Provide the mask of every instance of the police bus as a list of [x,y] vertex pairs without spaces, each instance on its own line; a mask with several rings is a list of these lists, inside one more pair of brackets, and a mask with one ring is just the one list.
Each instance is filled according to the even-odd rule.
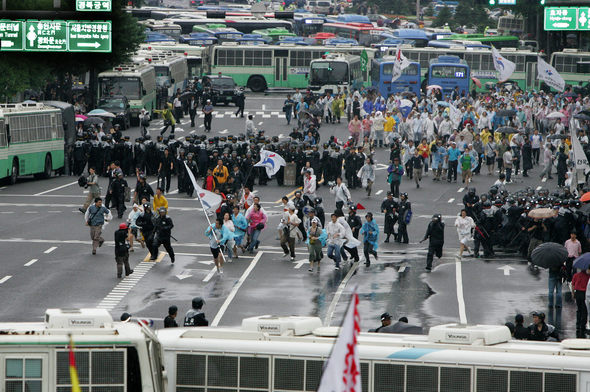
[[363,85],[363,75],[361,69],[361,63],[360,56],[337,53],[331,53],[320,57],[322,58],[312,60],[310,64],[309,88],[316,93],[322,94],[326,92],[334,94],[338,87],[347,87],[351,92],[355,89],[360,89]]
[[410,65],[403,70],[401,76],[393,82],[392,77],[394,66],[396,60],[396,56],[386,56],[381,58],[375,59],[371,62],[371,82],[373,87],[377,89],[383,97],[387,97],[391,94],[403,92],[411,92],[418,96],[420,95],[421,83],[420,63],[416,62],[410,62]]
[[156,75],[154,67],[148,64],[134,63],[129,63],[114,67],[112,70],[103,72],[98,75],[98,101],[113,96],[124,96],[128,99],[130,106],[132,124],[139,124],[139,114],[142,108],[150,112],[156,108]]
[[[68,360],[70,337],[75,344],[74,354],[82,391],[196,392],[201,391],[305,392],[317,390],[324,365],[330,354],[339,331],[338,327],[323,327],[318,317],[285,317],[265,316],[243,319],[241,327],[167,328],[154,333],[141,322],[114,322],[106,310],[98,309],[61,310],[47,309],[43,323],[0,323],[0,389],[10,391],[71,391],[71,385]],[[590,345],[586,339],[568,339],[561,342],[543,342],[511,340],[510,332],[506,326],[449,324],[430,328],[428,335],[360,333],[358,340],[362,392],[416,391],[451,392],[569,392],[588,391],[590,383]]]
[[14,184],[19,176],[33,175],[39,178],[49,178],[54,170],[61,170],[64,166],[64,128],[61,110],[41,103],[31,104],[18,103],[16,104],[0,104],[0,179],[8,178],[10,183]]

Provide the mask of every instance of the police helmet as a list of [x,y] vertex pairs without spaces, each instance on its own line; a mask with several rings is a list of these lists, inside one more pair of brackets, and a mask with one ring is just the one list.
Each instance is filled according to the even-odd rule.
[[476,193],[476,188],[474,187],[470,187],[468,190],[468,194],[473,195],[477,194]]
[[403,197],[407,199],[408,198],[408,194],[405,192],[401,193],[400,194],[400,198]]
[[513,198],[509,198],[508,200],[507,198],[507,203],[513,205],[511,204],[515,204],[515,200]]
[[317,204],[321,204],[323,200],[321,197],[317,197],[314,199],[314,203]]
[[144,210],[148,210],[152,208],[151,207],[149,203],[145,203],[143,206]]
[[545,318],[545,313],[543,312],[537,311],[533,311],[531,315],[534,317],[535,316],[541,319],[542,320],[546,319]]
[[484,209],[491,208],[492,204],[490,203],[492,202],[486,201],[483,203],[483,207]]
[[501,206],[503,205],[503,201],[502,200],[498,198],[499,199],[495,199],[494,204],[496,206]]
[[159,207],[158,210],[159,213],[166,213],[167,211],[168,210],[164,207]]
[[561,200],[560,204],[562,205],[560,206],[567,207],[569,204],[569,200],[565,199],[563,199],[564,200]]
[[202,308],[205,303],[205,301],[200,297],[194,297],[192,300],[192,308],[197,310]]

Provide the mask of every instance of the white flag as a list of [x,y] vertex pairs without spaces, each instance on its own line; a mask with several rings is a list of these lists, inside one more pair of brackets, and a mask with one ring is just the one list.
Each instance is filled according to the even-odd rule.
[[549,86],[561,92],[565,90],[565,80],[559,74],[554,67],[549,64],[540,57],[538,57],[537,70],[537,75],[538,79],[543,81]]
[[221,195],[211,192],[202,188],[198,185],[194,176],[185,161],[184,164],[195,191],[199,200],[200,201],[205,212],[214,211],[221,205],[222,199]]
[[355,288],[337,339],[335,343],[330,356],[323,370],[322,376],[317,392],[361,392],[361,372],[359,354],[357,341],[360,330],[360,317],[358,309],[359,298]]
[[393,66],[392,75],[392,79],[391,81],[393,82],[399,78],[402,74],[404,69],[408,67],[411,63],[410,62],[402,53],[400,48],[399,47],[397,48],[396,57]]
[[575,165],[575,170],[576,174],[584,174],[578,177],[578,181],[581,183],[585,183],[585,176],[590,170],[590,166],[588,163],[588,161],[583,149],[574,129],[570,129],[570,137],[572,145],[574,163]]
[[514,72],[516,67],[515,63],[514,63],[503,57],[500,54],[493,46],[492,48],[492,52],[494,67],[498,74],[498,81],[506,81],[511,77]]
[[268,177],[275,175],[279,171],[281,166],[285,166],[286,162],[280,155],[270,151],[264,150],[260,150],[260,161],[253,166],[260,167],[265,167]]

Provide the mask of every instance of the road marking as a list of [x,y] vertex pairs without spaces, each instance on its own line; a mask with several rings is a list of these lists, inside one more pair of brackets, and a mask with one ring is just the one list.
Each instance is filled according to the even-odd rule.
[[271,115],[267,115],[266,114],[262,115],[262,118],[271,118]]
[[262,120],[261,122],[258,123],[259,126],[263,124]]
[[538,186],[536,189],[536,191],[538,191],[542,189],[542,186]]
[[280,133],[282,134],[279,134],[278,138],[279,136],[279,140],[280,139],[284,137],[284,134]]
[[30,266],[37,262],[39,260],[37,259],[31,259],[30,261],[23,265],[26,267]]
[[456,276],[457,296],[459,312],[459,316],[461,324],[467,324],[467,319],[466,314],[464,297],[463,293],[462,274],[461,260],[458,256],[455,259],[456,272]]
[[464,188],[462,187],[458,189],[457,192],[458,193],[460,193],[464,191]]
[[324,326],[330,326],[331,321],[337,304],[339,300],[346,285],[358,267],[359,263],[357,262],[353,262],[350,269],[345,277],[340,284],[328,309],[327,315],[324,321]]
[[265,111],[266,110],[266,106],[264,103],[262,106],[262,110]]
[[2,186],[4,187],[0,187],[0,190],[3,190],[7,188],[7,186]]
[[148,253],[143,260],[143,262],[153,262],[157,263],[161,262],[164,257],[167,254],[164,252],[160,252],[159,255],[156,260],[151,260],[151,253],[148,252]]
[[214,327],[218,325],[221,319],[240,288],[260,259],[264,252],[263,251],[259,251],[254,258],[242,275],[237,283],[235,284],[230,293],[216,315],[211,324]]
[[179,190],[177,189],[174,190],[168,193],[168,195],[173,194],[178,194],[179,192]]
[[511,269],[512,270],[514,270],[516,269],[508,265],[505,265],[501,267],[496,268],[504,271],[504,275],[509,277]]
[[192,134],[197,133],[195,132],[197,131],[193,130],[189,133]]
[[271,115],[278,116],[279,116],[279,112],[271,112]]
[[219,132],[220,134],[224,134],[228,133],[228,129],[225,129]]
[[454,202],[455,200],[455,198],[450,198],[448,201],[449,204]]
[[542,178],[541,182],[544,183],[548,180],[547,179],[545,176],[544,178]]
[[375,194],[375,195],[379,195],[384,192],[383,191],[383,190],[378,190]]
[[6,276],[1,279],[0,280],[0,284],[1,284],[9,280],[12,276],[8,275],[9,276]]
[[36,211],[26,211],[23,213],[28,214],[35,214],[38,212]]
[[217,271],[217,267],[215,265],[215,268],[214,266],[203,280],[203,282],[209,282],[216,272]]
[[296,269],[300,269],[304,264],[308,263],[308,259],[304,259],[299,261],[294,261],[293,264],[295,264],[294,268]]
[[103,300],[99,303],[97,307],[109,310],[113,310],[120,302],[133,288],[139,281],[144,276],[151,270],[155,264],[150,262],[141,262],[135,267],[133,274],[126,277],[119,282]]
[[187,278],[192,277],[192,273],[191,275],[190,270],[184,270],[179,274],[175,276],[180,280],[183,280]]
[[[285,195],[288,198],[292,198],[290,197],[294,195],[296,191],[301,190],[302,190],[302,188],[301,186],[299,187]],[[280,199],[275,202],[275,203],[279,203],[283,200],[281,199]]]
[[261,111],[262,112],[256,112],[256,115],[262,115],[265,113]]
[[34,194],[34,196],[37,196],[52,192],[58,190],[78,183],[79,182],[75,181],[64,185],[47,190],[39,193]]
[[53,247],[51,247],[43,252],[46,254],[48,254],[52,252],[56,249],[58,248],[55,246]]
[[204,124],[202,124],[198,126],[200,127],[198,128],[203,128],[204,126]]
[[60,213],[63,211],[53,210],[49,210],[48,213]]
[[[2,211],[4,212],[0,212],[0,213],[5,214],[12,214],[16,212],[12,211]],[[78,212],[77,210],[76,212]]]

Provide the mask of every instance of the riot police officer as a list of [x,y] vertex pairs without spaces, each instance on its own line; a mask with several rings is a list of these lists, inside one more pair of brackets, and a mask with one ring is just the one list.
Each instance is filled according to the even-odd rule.
[[429,238],[429,244],[427,258],[427,264],[425,269],[428,271],[432,271],[432,265],[434,254],[440,259],[442,256],[442,252],[444,244],[444,231],[445,225],[440,214],[434,214],[430,222],[424,237],[420,242],[422,242]]
[[167,211],[165,207],[159,207],[158,212],[159,216],[154,219],[154,224],[153,251],[151,254],[151,260],[156,260],[158,251],[160,245],[163,245],[170,257],[171,263],[175,263],[175,257],[173,249],[170,242],[171,235],[171,231],[174,226],[171,218],[166,215]]
[[382,202],[381,206],[381,210],[385,215],[384,228],[384,232],[387,236],[384,242],[388,243],[392,234],[393,234],[395,240],[396,234],[394,228],[397,218],[396,214],[398,207],[398,203],[394,200],[392,192],[388,191],[386,199]]

